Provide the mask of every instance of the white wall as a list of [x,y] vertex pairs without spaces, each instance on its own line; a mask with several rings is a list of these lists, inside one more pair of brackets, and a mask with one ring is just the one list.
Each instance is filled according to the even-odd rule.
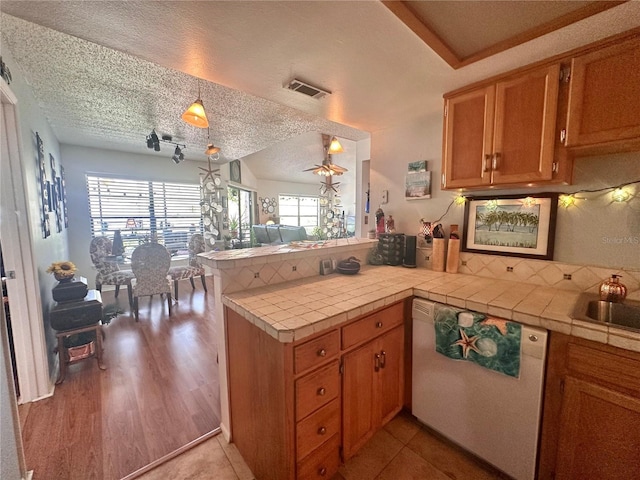
[[[49,376],[53,378],[56,358],[53,351],[56,345],[55,333],[49,326],[49,311],[54,303],[51,293],[52,287],[56,284],[55,279],[45,271],[52,262],[70,259],[67,245],[68,231],[63,227],[61,232],[56,232],[55,213],[50,213],[51,236],[43,238],[40,219],[41,199],[38,180],[38,152],[36,142],[36,131],[43,141],[45,158],[46,172],[48,180],[52,179],[49,157],[50,153],[55,158],[56,168],[59,175],[62,162],[58,141],[40,107],[18,64],[14,60],[9,50],[3,45],[2,52],[3,60],[11,70],[13,80],[9,86],[18,99],[17,110],[21,130],[24,192],[16,192],[25,195],[33,258],[37,268],[42,317],[42,326],[46,341],[47,355],[49,363]],[[44,395],[45,391],[38,394]],[[5,255],[11,253],[5,251]]]
[[[389,204],[381,206],[386,215],[393,214],[397,231],[413,235],[417,234],[420,217],[432,222],[443,215],[457,191],[440,191],[442,128],[442,119],[439,114],[372,134],[371,177],[371,216],[379,206],[381,190],[389,189]],[[568,209],[560,208],[558,212],[554,260],[574,264],[640,269],[640,184],[628,188],[635,196],[627,203],[612,203],[608,193],[580,193],[577,205]],[[573,185],[530,189],[498,190],[466,192],[465,195],[496,195],[502,192],[506,194],[533,193],[552,191],[564,193],[608,187],[640,179],[640,152],[581,158],[575,160]],[[432,199],[404,201],[404,178],[409,161],[428,160],[428,169],[432,171]],[[464,208],[453,205],[441,223],[446,227],[453,223],[462,226]]]
[[[86,183],[86,174],[105,174],[134,179],[177,182],[199,184],[199,175],[202,171],[197,167],[204,167],[207,163],[185,161],[177,165],[170,160],[170,156],[143,155],[68,145],[61,145],[61,153],[64,160],[70,221],[69,230],[69,246],[71,253],[71,259],[79,269],[79,274],[86,277],[90,288],[95,288],[95,272],[89,254],[89,246],[91,239],[91,230]],[[228,165],[222,165],[221,173],[226,170],[226,178],[228,178]]]

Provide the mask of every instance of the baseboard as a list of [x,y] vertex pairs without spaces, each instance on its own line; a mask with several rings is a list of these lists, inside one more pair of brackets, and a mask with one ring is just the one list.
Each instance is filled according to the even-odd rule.
[[221,431],[223,436],[228,443],[231,443],[232,438],[231,433],[231,432],[222,422],[219,427]]
[[120,480],[131,480],[135,479],[161,465],[173,459],[209,439],[221,433],[221,428],[218,427],[172,452],[124,477]]

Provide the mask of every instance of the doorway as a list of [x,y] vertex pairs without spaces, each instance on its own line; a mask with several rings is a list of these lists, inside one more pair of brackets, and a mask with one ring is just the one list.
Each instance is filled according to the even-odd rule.
[[252,191],[236,187],[228,186],[228,210],[230,243],[232,248],[250,248],[253,244],[251,227],[255,222],[256,215],[254,211],[256,193]]

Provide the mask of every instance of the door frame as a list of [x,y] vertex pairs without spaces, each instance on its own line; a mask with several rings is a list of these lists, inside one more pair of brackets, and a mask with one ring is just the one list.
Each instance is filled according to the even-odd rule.
[[0,79],[0,92],[2,112],[1,133],[0,171],[2,186],[2,195],[0,199],[0,231],[6,272],[15,272],[15,278],[7,277],[7,287],[11,300],[12,327],[20,392],[19,404],[25,403],[51,396],[53,392],[53,386],[50,378],[45,335],[44,337],[42,304],[36,262],[34,257],[27,197],[28,190],[23,173],[23,162],[22,141],[17,109],[18,100],[4,79]]

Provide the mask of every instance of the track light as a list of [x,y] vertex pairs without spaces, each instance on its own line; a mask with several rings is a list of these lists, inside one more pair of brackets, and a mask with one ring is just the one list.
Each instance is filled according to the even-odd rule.
[[179,164],[180,162],[184,160],[184,155],[179,145],[176,145],[175,151],[173,157],[172,155],[172,160],[175,164]]
[[146,137],[147,146],[149,149],[153,149],[152,148],[156,151],[160,151],[159,139],[155,131],[155,129],[153,129],[151,133]]

